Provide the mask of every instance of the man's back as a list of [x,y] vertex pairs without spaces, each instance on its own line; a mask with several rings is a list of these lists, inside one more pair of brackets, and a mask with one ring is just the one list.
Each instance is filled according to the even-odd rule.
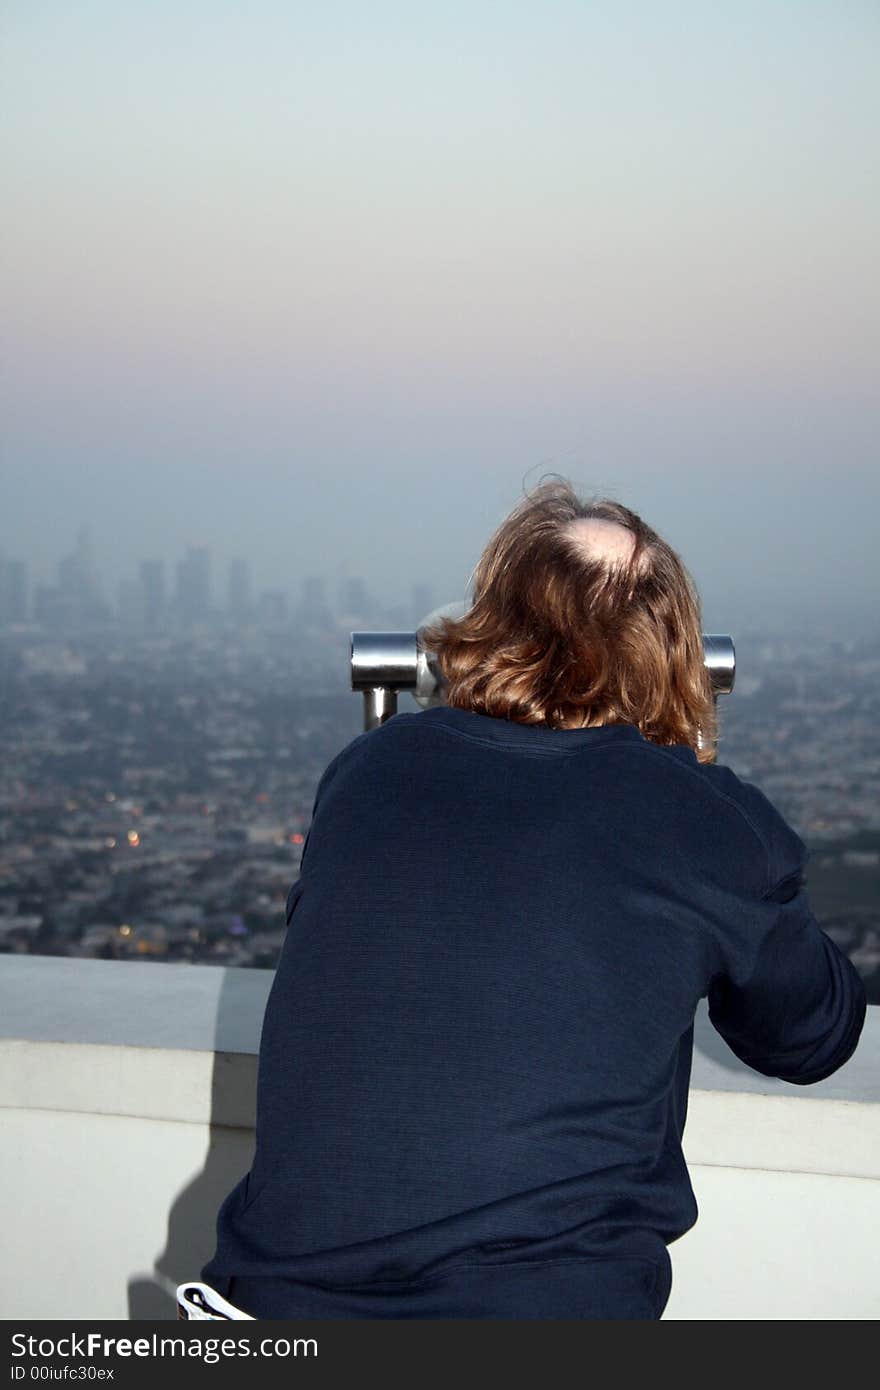
[[[256,1163],[220,1210],[217,1255],[202,1273],[221,1290],[223,1277],[282,1281],[311,1294],[302,1316],[509,1316],[537,1270],[564,1276],[576,1318],[578,1279],[587,1286],[597,1262],[639,1282],[658,1316],[670,1289],[667,1245],[692,1226],[698,1215],[681,1150],[697,1002],[708,993],[712,1020],[744,1061],[794,1082],[812,1082],[838,1068],[854,1050],[864,1016],[864,990],[853,967],[814,922],[802,887],[805,846],[761,794],[722,767],[700,765],[690,748],[652,745],[633,724],[556,731],[444,706],[395,718],[348,744],[322,777],[300,873],[288,900],[288,929],[261,1036]],[[456,1287],[485,1312],[431,1312],[438,1290],[455,1304]]]

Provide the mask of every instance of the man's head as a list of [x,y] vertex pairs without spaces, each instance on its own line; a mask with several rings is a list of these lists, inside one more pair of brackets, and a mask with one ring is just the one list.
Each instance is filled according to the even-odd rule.
[[442,619],[419,634],[423,646],[434,654],[444,678],[447,703],[524,723],[543,723],[558,729],[625,722],[636,724],[646,738],[661,743],[710,748],[717,738],[717,717],[703,651],[699,597],[687,570],[671,547],[632,510],[609,498],[582,500],[564,478],[540,484],[518,504],[489,540],[473,573],[473,602],[461,619]]

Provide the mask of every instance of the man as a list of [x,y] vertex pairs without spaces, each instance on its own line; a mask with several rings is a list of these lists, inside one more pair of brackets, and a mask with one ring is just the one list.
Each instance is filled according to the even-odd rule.
[[668,1246],[694,1224],[698,1212],[682,1152],[696,1005],[708,996],[711,1021],[738,1057],[762,1073],[804,1086],[828,1076],[852,1056],[865,1018],[865,992],[857,972],[813,918],[805,887],[806,847],[761,792],[712,759],[718,720],[703,656],[699,602],[691,579],[673,550],[638,515],[614,501],[582,502],[564,481],[536,488],[499,528],[479,560],[469,611],[420,634],[446,679],[446,705],[394,717],[344,747],[321,777],[298,879],[288,895],[288,931],[267,1007],[261,1043],[255,1161],[219,1211],[217,1250],[201,1277],[250,1316],[301,1318],[660,1318],[672,1287]]

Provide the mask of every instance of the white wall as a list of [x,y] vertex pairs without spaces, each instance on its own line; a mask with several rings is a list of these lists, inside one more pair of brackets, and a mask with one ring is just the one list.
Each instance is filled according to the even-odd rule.
[[696,1227],[669,1248],[673,1264],[673,1287],[664,1320],[830,1320],[875,1319],[880,1313],[880,1181],[807,1173],[692,1166],[691,1174],[700,1214]]
[[7,1196],[3,1218],[4,1259],[0,1263],[0,1315],[4,1318],[176,1318],[173,1294],[176,1284],[194,1276],[213,1251],[210,1242],[217,1207],[237,1179],[249,1168],[253,1149],[253,1132],[203,1124],[57,1111],[16,1109],[4,1111],[0,1159],[0,1181]]

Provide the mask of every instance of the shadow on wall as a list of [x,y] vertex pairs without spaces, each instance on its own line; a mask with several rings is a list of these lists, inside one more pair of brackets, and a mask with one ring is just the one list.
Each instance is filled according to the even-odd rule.
[[[251,1167],[254,1151],[253,1125],[256,1112],[256,1066],[254,1029],[261,1026],[265,1000],[255,1016],[242,1017],[242,992],[234,987],[234,971],[220,967],[222,978],[217,1000],[208,1148],[202,1171],[180,1192],[169,1212],[166,1242],[152,1273],[132,1277],[128,1286],[128,1319],[177,1320],[176,1289],[181,1282],[199,1278],[202,1266],[214,1255],[216,1219],[222,1201]],[[275,972],[258,971],[259,983],[267,994]]]

